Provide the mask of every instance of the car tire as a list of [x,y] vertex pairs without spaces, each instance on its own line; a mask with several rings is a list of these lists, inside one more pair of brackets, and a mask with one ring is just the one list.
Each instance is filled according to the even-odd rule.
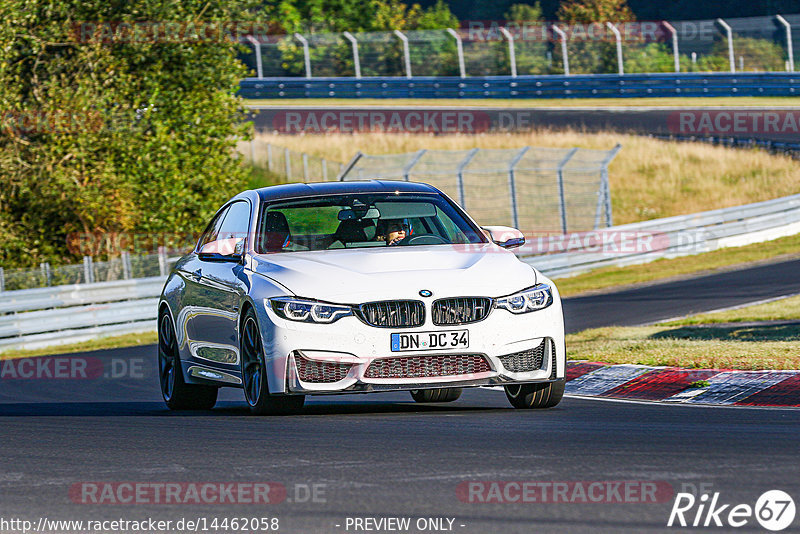
[[301,395],[272,395],[269,391],[268,381],[260,333],[255,313],[252,308],[249,308],[242,322],[240,345],[242,383],[246,401],[252,413],[256,415],[279,415],[296,413],[302,409],[305,397]]
[[413,400],[419,403],[450,402],[457,400],[461,396],[462,388],[441,388],[437,389],[432,389],[414,390],[410,391]]
[[218,388],[213,386],[187,384],[184,379],[174,328],[169,314],[165,312],[159,317],[158,340],[158,364],[160,388],[164,401],[170,410],[211,410],[217,402]]
[[560,402],[563,396],[565,388],[565,381],[561,380],[555,382],[532,384],[517,384],[504,386],[507,398],[514,408],[523,409],[542,409],[554,407]]

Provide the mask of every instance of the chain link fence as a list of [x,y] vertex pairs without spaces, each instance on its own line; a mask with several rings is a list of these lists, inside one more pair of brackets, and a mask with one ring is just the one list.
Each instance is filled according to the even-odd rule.
[[126,252],[107,261],[95,261],[89,256],[84,256],[83,263],[53,267],[48,263],[42,263],[38,269],[5,269],[0,266],[0,292],[54,286],[122,280],[167,275],[172,265],[179,257],[169,256],[162,246],[157,254],[132,255]]
[[548,232],[563,233],[596,229],[613,225],[608,178],[608,165],[622,147],[618,145],[609,151],[578,148],[565,149],[530,147],[510,149],[428,150],[402,154],[368,155],[358,152],[341,173],[340,180],[388,179],[424,182],[439,188],[461,205],[482,225],[502,225],[515,227],[527,232]]
[[469,28],[361,33],[316,33],[273,36],[248,37],[242,42],[251,50],[241,58],[260,77],[405,77],[564,74],[691,72],[763,72],[794,71],[794,51],[800,43],[800,14],[741,18],[676,21],[651,21],[616,23],[605,22],[577,25],[536,21],[526,22],[468,23]]
[[304,152],[295,151],[288,148],[270,143],[258,138],[247,141],[240,141],[237,146],[237,150],[245,157],[246,161],[259,168],[267,170],[288,182],[314,182],[334,180],[344,167],[342,163],[334,161]]

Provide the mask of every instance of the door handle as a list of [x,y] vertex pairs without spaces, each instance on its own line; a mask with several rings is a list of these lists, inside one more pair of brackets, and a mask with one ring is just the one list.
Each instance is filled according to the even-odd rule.
[[191,273],[195,280],[198,281],[202,279],[202,271],[201,269],[197,269],[197,270]]

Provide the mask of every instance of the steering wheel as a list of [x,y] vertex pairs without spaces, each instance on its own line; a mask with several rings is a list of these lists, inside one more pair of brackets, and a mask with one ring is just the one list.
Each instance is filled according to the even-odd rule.
[[411,236],[407,242],[407,244],[412,245],[439,244],[449,244],[449,241],[438,235],[434,234],[421,234],[423,235]]

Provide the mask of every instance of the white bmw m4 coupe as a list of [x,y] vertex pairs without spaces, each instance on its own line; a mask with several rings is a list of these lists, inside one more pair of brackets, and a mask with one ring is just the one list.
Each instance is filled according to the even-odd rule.
[[224,205],[209,223],[194,251],[181,258],[168,278],[158,304],[158,355],[160,386],[166,404],[172,409],[212,409],[220,387],[240,387],[251,410],[256,414],[299,412],[306,396],[407,390],[416,402],[456,401],[464,387],[501,386],[515,408],[547,408],[557,405],[563,396],[565,376],[564,324],[560,298],[554,283],[509,251],[525,242],[517,229],[494,226],[481,228],[452,200],[431,185],[391,180],[282,185],[243,192]]

